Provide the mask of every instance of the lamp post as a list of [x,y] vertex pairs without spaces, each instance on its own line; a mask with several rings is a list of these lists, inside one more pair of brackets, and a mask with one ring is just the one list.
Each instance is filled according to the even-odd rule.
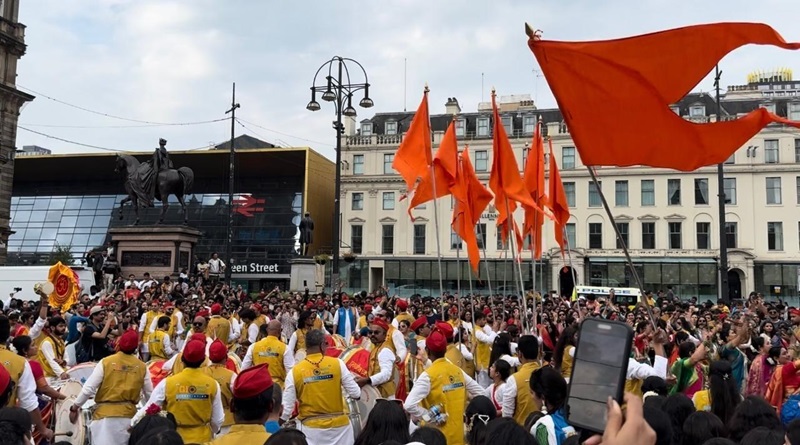
[[[332,123],[336,134],[336,159],[334,209],[332,229],[333,235],[332,267],[331,272],[331,288],[335,287],[339,277],[340,220],[341,216],[341,136],[344,132],[344,126],[342,122],[342,116],[353,117],[357,114],[352,102],[354,94],[362,90],[364,91],[364,96],[359,102],[359,106],[368,109],[375,104],[369,96],[369,85],[366,71],[360,63],[352,59],[336,56],[321,65],[315,74],[311,89],[311,99],[306,108],[310,111],[317,111],[321,109],[320,103],[316,101],[316,93],[321,93],[321,98],[325,101],[334,103],[336,115],[336,121]],[[363,74],[364,83],[352,83],[351,72],[355,75]],[[321,84],[317,84],[318,75],[327,68],[327,74]]]

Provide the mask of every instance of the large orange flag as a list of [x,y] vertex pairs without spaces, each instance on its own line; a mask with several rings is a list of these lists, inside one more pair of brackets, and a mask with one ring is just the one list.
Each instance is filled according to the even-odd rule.
[[552,212],[555,222],[555,238],[561,249],[562,257],[565,249],[565,229],[570,217],[569,207],[566,195],[561,178],[559,169],[553,154],[552,139],[549,142],[549,158],[550,166],[549,189],[549,206]]
[[492,195],[479,180],[476,175],[469,156],[467,147],[461,153],[457,171],[456,181],[452,187],[452,194],[456,201],[453,214],[452,225],[453,230],[463,239],[467,247],[468,259],[473,270],[477,275],[480,257],[475,230],[476,225],[482,213],[492,199]]
[[409,191],[414,189],[417,179],[425,174],[431,164],[431,134],[427,95],[428,91],[426,86],[421,102],[403,139],[395,155],[392,166],[402,176],[406,183]]
[[703,166],[721,163],[769,123],[778,122],[800,128],[800,123],[787,120],[760,108],[736,120],[699,124],[687,121],[674,113],[669,107],[684,97],[730,51],[747,44],[770,45],[793,50],[800,49],[800,43],[788,43],[772,28],[764,24],[746,23],[720,23],[687,27],[616,40],[581,42],[544,41],[526,25],[530,46],[557,101],[584,164],[591,166],[604,165],[624,166],[641,165],[691,171]]
[[518,165],[509,140],[501,121],[496,104],[495,92],[492,92],[493,120],[493,159],[489,185],[495,196],[494,204],[498,212],[497,224],[501,229],[501,233],[505,241],[508,233],[507,219],[510,214],[513,219],[513,213],[516,208],[516,201],[525,207],[538,208],[526,187],[520,175]]
[[[458,164],[458,147],[455,132],[455,125],[453,120],[444,135],[436,154],[433,160],[432,167],[427,169],[416,189],[409,205],[408,212],[412,219],[411,210],[417,206],[430,200],[451,194],[450,189],[456,181],[456,172]],[[434,187],[436,192],[434,197]]]
[[544,220],[544,215],[542,211],[548,204],[545,193],[544,148],[543,139],[540,130],[540,123],[537,123],[533,139],[533,145],[530,150],[527,159],[523,178],[526,186],[538,208],[525,207],[525,213],[523,231],[527,236],[531,236],[531,248],[535,259],[540,259],[542,252],[542,232]]

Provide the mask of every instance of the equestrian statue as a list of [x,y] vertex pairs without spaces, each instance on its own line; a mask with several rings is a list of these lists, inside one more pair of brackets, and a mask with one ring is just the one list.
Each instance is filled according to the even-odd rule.
[[163,222],[168,206],[168,195],[175,195],[180,204],[183,212],[184,224],[187,224],[187,211],[184,196],[191,192],[194,180],[193,171],[187,167],[174,168],[166,148],[167,141],[162,137],[150,160],[140,163],[135,157],[125,154],[117,154],[116,158],[115,171],[119,173],[123,179],[126,192],[129,195],[121,200],[119,219],[123,218],[122,210],[126,203],[131,202],[136,216],[135,225],[139,223],[138,207],[154,207],[154,201],[159,200],[163,204],[158,224]]

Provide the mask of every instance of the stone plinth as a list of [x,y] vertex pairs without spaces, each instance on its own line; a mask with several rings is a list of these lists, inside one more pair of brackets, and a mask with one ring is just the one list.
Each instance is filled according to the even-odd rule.
[[290,291],[297,291],[302,292],[307,287],[310,291],[315,292],[318,284],[322,284],[321,282],[317,284],[317,265],[313,258],[304,258],[300,257],[289,261],[290,265]]
[[199,230],[185,226],[159,225],[157,226],[135,226],[116,228],[111,228],[109,232],[123,276],[127,277],[130,273],[140,278],[147,271],[154,279],[160,279],[166,276],[177,276],[182,268],[190,269],[193,256],[193,249],[202,234]]

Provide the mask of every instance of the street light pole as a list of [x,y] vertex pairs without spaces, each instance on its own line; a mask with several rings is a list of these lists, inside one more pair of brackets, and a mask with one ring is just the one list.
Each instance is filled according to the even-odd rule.
[[225,282],[230,284],[232,269],[232,262],[233,225],[234,213],[233,195],[235,172],[235,152],[234,148],[235,128],[235,110],[241,106],[236,102],[235,95],[235,81],[232,88],[232,99],[231,108],[225,112],[231,114],[231,128],[230,145],[229,168],[228,206],[227,230],[225,262],[226,262],[225,273]]
[[[720,290],[719,294],[720,302],[729,305],[730,301],[728,279],[727,243],[726,232],[726,218],[725,211],[726,199],[724,185],[724,164],[720,162],[717,166],[719,221],[719,280]],[[720,123],[721,119],[720,86],[721,72],[717,64],[715,68],[716,116],[716,121]]]
[[[320,92],[323,100],[335,103],[336,120],[333,125],[336,133],[336,144],[334,202],[334,211],[332,217],[332,236],[333,240],[332,253],[332,263],[330,287],[333,289],[337,285],[339,277],[339,252],[341,244],[341,138],[344,133],[344,127],[341,116],[356,117],[356,111],[352,104],[353,93],[364,90],[364,98],[358,103],[362,108],[371,108],[375,104],[369,97],[369,84],[366,72],[361,64],[352,59],[336,56],[321,65],[315,74],[311,89],[311,99],[306,108],[310,111],[318,111],[322,108],[316,100],[316,93]],[[349,68],[348,64],[357,66],[363,75],[364,83],[355,83],[351,81],[350,75],[353,70]],[[321,71],[327,67],[328,72],[323,85],[317,85],[317,78]],[[336,67],[336,77],[332,76]]]

